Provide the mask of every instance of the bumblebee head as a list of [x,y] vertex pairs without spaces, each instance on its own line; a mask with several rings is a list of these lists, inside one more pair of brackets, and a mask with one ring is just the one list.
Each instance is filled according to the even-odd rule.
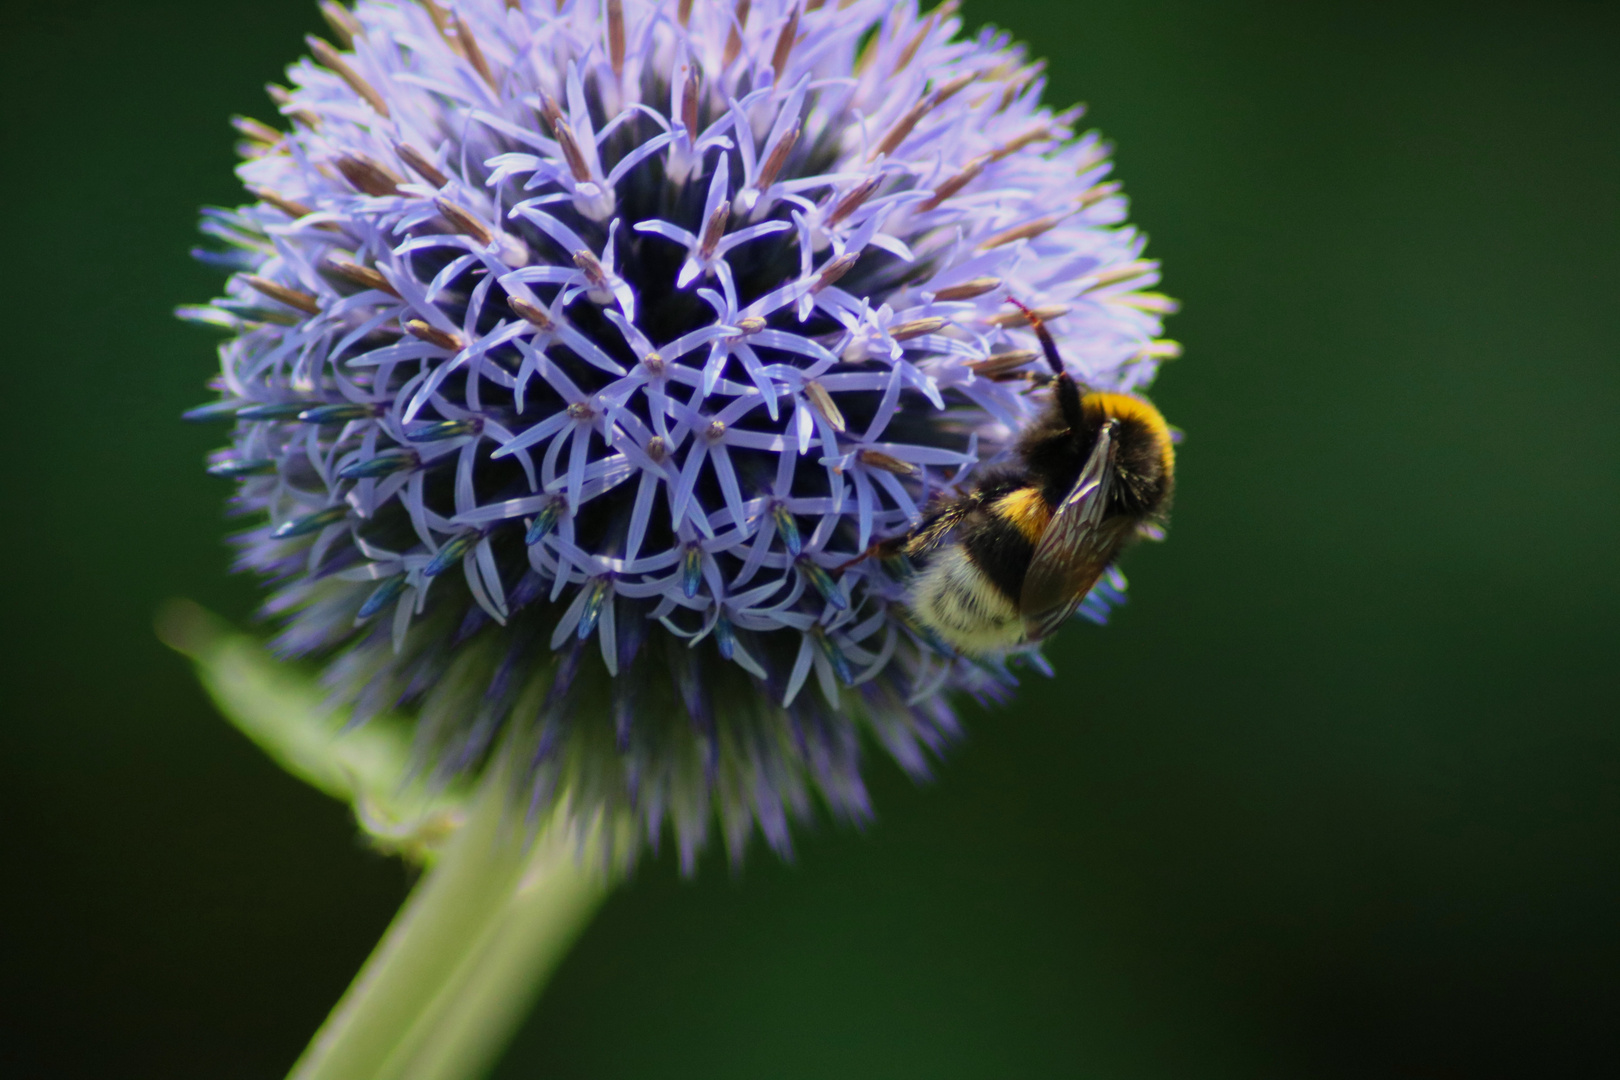
[[1165,507],[1172,489],[1174,473],[1174,448],[1169,427],[1156,407],[1145,400],[1130,395],[1108,392],[1089,392],[1081,398],[1082,425],[1080,437],[1093,447],[1103,427],[1111,421],[1115,482],[1111,487],[1110,501],[1116,511],[1135,514],[1152,514]]

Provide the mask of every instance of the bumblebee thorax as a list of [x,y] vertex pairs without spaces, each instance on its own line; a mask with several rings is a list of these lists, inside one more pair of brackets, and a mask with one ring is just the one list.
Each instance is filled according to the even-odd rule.
[[1150,514],[1161,508],[1169,494],[1174,475],[1174,449],[1170,429],[1159,410],[1148,401],[1131,395],[1111,392],[1091,392],[1082,397],[1082,410],[1089,432],[1096,432],[1108,418],[1118,421],[1115,436],[1117,445],[1116,464],[1118,483],[1115,488],[1115,499],[1122,510]]

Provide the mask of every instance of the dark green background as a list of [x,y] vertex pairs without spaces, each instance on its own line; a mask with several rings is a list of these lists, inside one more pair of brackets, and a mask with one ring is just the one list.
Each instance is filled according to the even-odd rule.
[[[1110,629],[1074,628],[1050,652],[1062,675],[994,714],[969,711],[970,739],[926,789],[874,766],[878,821],[863,833],[822,827],[787,867],[758,852],[739,878],[714,857],[690,883],[658,859],[610,901],[565,965],[502,1067],[501,1077],[1550,1077],[1619,1057],[1620,750],[1616,738],[1620,369],[1614,334],[1620,266],[1620,25],[1614,4],[967,2],[970,23],[995,18],[1052,59],[1052,101],[1090,100],[1173,292],[1187,303],[1171,330],[1188,348],[1155,389],[1167,414],[1188,431],[1172,541],[1132,555],[1133,602]],[[281,774],[221,721],[149,627],[158,601],[183,594],[244,619],[253,589],[225,575],[221,485],[200,472],[216,433],[178,423],[212,368],[211,335],[173,322],[170,307],[212,295],[219,277],[187,260],[197,204],[235,200],[229,112],[270,113],[260,89],[320,26],[311,2],[67,3],[9,3],[0,17],[1,307],[5,665],[0,761],[5,1006],[0,1067],[8,1076],[280,1077],[346,984],[410,885],[403,868],[360,847],[345,811]]]

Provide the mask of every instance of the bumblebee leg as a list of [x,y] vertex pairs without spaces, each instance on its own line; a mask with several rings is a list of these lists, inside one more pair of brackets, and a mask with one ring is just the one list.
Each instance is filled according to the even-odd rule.
[[871,542],[863,553],[839,565],[834,572],[841,572],[870,558],[886,559],[904,553],[913,536],[913,533],[904,533],[897,536]]
[[1024,314],[1040,343],[1046,360],[1055,375],[1062,375],[1065,369],[1062,359],[1054,340],[1047,329],[1041,316],[1033,309],[1019,300],[1010,297],[1006,300]]
[[897,553],[912,556],[923,554],[937,546],[972,513],[980,508],[983,502],[982,493],[975,491],[969,495],[943,505],[912,532],[904,537],[905,543]]
[[1041,316],[1033,309],[1019,300],[1009,297],[1007,301],[1024,314],[1040,343],[1046,360],[1052,370],[1056,385],[1055,391],[1058,403],[1064,417],[1071,429],[1079,429],[1082,419],[1080,392],[1073,378],[1067,374],[1061,355]]

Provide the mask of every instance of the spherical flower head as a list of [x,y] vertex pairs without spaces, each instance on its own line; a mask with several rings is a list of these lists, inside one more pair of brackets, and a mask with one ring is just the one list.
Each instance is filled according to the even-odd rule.
[[[622,856],[671,830],[688,867],[717,820],[735,858],[756,826],[779,852],[817,797],[839,818],[870,814],[859,763],[872,740],[915,775],[958,734],[951,696],[1003,699],[1014,682],[1008,662],[1042,663],[1035,650],[987,660],[956,655],[908,615],[904,564],[861,556],[874,541],[907,532],[930,499],[950,494],[1011,453],[1016,434],[1042,407],[1034,336],[1010,296],[1037,306],[1082,384],[1125,392],[1147,383],[1174,344],[1156,340],[1168,301],[1157,294],[1100,140],[1041,105],[1041,68],[997,30],[964,39],[949,5],[924,16],[910,0],[459,0],[324,6],[338,45],[318,39],[273,94],[290,132],[241,119],[248,206],[206,213],[203,229],[224,248],[200,254],[232,271],[225,297],[185,314],[226,327],[218,401],[195,414],[234,419],[233,439],[212,470],[240,481],[234,508],[268,520],[238,537],[240,566],[269,578],[282,653],[322,658],[333,697],[358,723],[386,708],[414,713],[421,770],[437,778],[501,767],[533,813],[561,809],[582,828],[606,826]],[[1080,610],[1100,620],[1124,583],[1113,573]]]

